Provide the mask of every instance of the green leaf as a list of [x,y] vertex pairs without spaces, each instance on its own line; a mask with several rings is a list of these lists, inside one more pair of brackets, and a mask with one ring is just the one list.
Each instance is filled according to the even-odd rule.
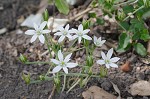
[[146,41],[148,41],[150,38],[150,37],[149,33],[147,29],[143,29],[141,32],[141,36],[140,39]]
[[105,21],[101,18],[97,18],[96,24],[97,23],[100,25],[104,25]]
[[126,33],[122,33],[119,37],[119,45],[117,49],[118,52],[124,52],[130,43],[130,38]]
[[62,13],[67,15],[69,12],[69,6],[65,0],[55,0],[55,4],[60,13]]
[[134,46],[135,50],[138,54],[142,56],[146,56],[147,54],[146,48],[140,43],[136,43]]

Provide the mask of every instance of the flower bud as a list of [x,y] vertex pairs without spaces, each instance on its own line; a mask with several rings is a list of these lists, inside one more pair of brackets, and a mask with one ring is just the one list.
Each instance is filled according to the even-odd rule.
[[86,61],[86,66],[92,67],[91,66],[95,63],[93,61],[93,57],[91,56],[87,56]]
[[19,59],[22,63],[26,63],[27,61],[27,57],[21,54],[20,55]]
[[117,17],[119,20],[123,20],[125,18],[125,14],[122,9],[120,11],[119,9],[117,13]]
[[24,74],[23,72],[22,77],[23,81],[24,80],[26,84],[30,84],[30,74]]
[[47,9],[46,9],[43,14],[43,17],[44,21],[48,21],[49,17],[49,14]]

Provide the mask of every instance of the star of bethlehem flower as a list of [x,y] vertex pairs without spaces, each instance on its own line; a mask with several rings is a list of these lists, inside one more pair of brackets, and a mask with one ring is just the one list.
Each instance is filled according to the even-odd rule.
[[94,44],[99,47],[100,47],[107,41],[105,40],[101,40],[101,37],[97,38],[98,37],[94,36]]
[[61,32],[57,32],[53,35],[56,35],[60,36],[60,37],[58,41],[58,42],[62,42],[65,38],[65,37],[69,37],[67,38],[72,39],[72,36],[70,35],[71,31],[69,29],[69,25],[68,23],[64,29],[62,26],[58,27],[58,30]]
[[46,42],[45,41],[45,38],[43,34],[50,33],[51,31],[47,29],[44,30],[44,29],[47,24],[47,22],[46,21],[42,22],[38,27],[38,25],[34,23],[34,29],[36,30],[28,30],[24,33],[28,35],[33,35],[30,41],[31,43],[34,42],[38,37],[40,41],[42,43]]
[[118,65],[114,63],[117,62],[120,58],[117,57],[111,58],[113,53],[113,48],[111,48],[108,52],[106,56],[105,54],[102,50],[101,55],[103,60],[98,60],[97,63],[101,65],[105,64],[106,67],[109,68],[111,67],[118,68]]
[[72,53],[68,54],[64,59],[64,57],[60,49],[58,52],[58,59],[60,60],[52,59],[51,60],[52,62],[57,65],[52,71],[54,73],[55,73],[59,72],[62,68],[67,75],[68,73],[68,68],[73,68],[77,66],[79,64],[75,63],[69,62],[71,59],[70,60]]
[[89,40],[92,40],[92,38],[86,34],[91,30],[89,29],[87,29],[83,30],[83,25],[81,23],[78,27],[78,31],[77,29],[72,29],[71,31],[72,33],[76,33],[77,34],[73,35],[73,39],[79,38],[78,39],[78,43],[81,43],[82,38]]

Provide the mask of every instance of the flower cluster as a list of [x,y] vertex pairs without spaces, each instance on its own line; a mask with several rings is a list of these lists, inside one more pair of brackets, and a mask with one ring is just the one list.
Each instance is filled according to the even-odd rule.
[[[54,35],[60,36],[60,38],[58,40],[59,43],[63,41],[65,38],[69,38],[67,39],[72,40],[77,39],[79,44],[80,42],[81,44],[82,39],[91,40],[93,39],[89,36],[86,34],[90,32],[90,29],[83,29],[83,25],[81,23],[78,27],[78,29],[73,29],[75,28],[69,29],[69,24],[67,24],[64,29],[62,26],[58,27],[58,33],[57,31]],[[68,73],[68,68],[73,68],[77,66],[79,64],[75,63],[69,62],[71,59],[71,57],[72,53],[68,54],[64,59],[64,56],[61,50],[59,50],[57,54],[57,58],[59,59],[51,59],[51,62],[55,64],[57,66],[51,71],[54,73],[56,73],[59,72],[62,68],[63,70],[67,75]],[[49,33],[50,33],[50,30],[46,29],[43,29],[46,27],[47,23],[45,20],[40,26],[39,26],[35,24],[34,25],[34,29],[36,30],[28,30],[24,33],[28,35],[33,35],[30,41],[31,43],[35,41],[38,37],[40,41],[42,44],[43,42],[44,44],[45,40],[44,34]],[[118,65],[114,63],[117,62],[120,58],[117,57],[111,58],[113,53],[113,48],[111,48],[108,52],[106,56],[104,52],[101,52],[102,60],[97,60],[97,64],[103,65],[105,64],[107,68],[113,67],[117,68],[118,66]],[[102,38],[101,37],[97,38],[98,37],[94,36],[94,41],[93,41],[95,45],[95,46],[100,47],[106,42],[106,40],[102,40]]]

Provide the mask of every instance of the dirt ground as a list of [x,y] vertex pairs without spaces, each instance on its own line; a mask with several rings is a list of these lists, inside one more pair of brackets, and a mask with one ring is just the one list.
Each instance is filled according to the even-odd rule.
[[[38,58],[37,54],[43,52],[47,50],[47,48],[41,44],[37,42],[33,43],[34,44],[29,43],[30,37],[26,36],[24,33],[18,34],[18,30],[21,28],[17,25],[17,20],[21,15],[26,16],[37,11],[37,5],[39,5],[40,0],[0,0],[0,6],[2,6],[4,10],[0,11],[0,29],[5,27],[9,30],[5,34],[1,34],[0,37],[0,99],[48,99],[49,95],[50,95],[53,88],[53,82],[51,81],[45,81],[40,83],[28,85],[21,79],[22,72],[29,72],[31,73],[33,78],[37,77],[41,74],[46,72],[49,67],[48,65],[25,65],[19,62],[18,58],[21,52],[22,53],[28,56],[29,56],[29,60],[37,60]],[[132,96],[129,94],[128,89],[129,91],[129,86],[133,83],[140,80],[145,80],[150,81],[150,69],[149,64],[144,63],[141,61],[141,57],[136,55],[136,56],[135,60],[130,64],[133,68],[131,72],[126,73],[121,71],[120,68],[116,69],[111,68],[108,72],[108,76],[105,78],[96,78],[98,79],[93,78],[89,81],[86,87],[82,88],[78,86],[75,87],[69,94],[65,94],[65,92],[60,94],[56,93],[53,95],[53,99],[83,99],[81,93],[88,88],[93,85],[96,85],[102,88],[108,92],[117,96],[118,95],[113,88],[112,84],[109,82],[111,81],[117,85],[121,92],[121,96],[126,99],[128,98],[126,97],[133,97],[133,99],[150,99],[150,97]],[[127,53],[119,55],[117,56],[121,58],[119,65],[121,65],[125,63],[131,56],[131,52],[127,52]],[[114,34],[104,34],[99,31],[97,35],[102,35],[105,39],[109,39],[113,41],[117,42],[116,36],[111,37]],[[81,53],[75,53],[77,54],[82,58],[79,54]],[[46,59],[44,56],[42,59]]]

